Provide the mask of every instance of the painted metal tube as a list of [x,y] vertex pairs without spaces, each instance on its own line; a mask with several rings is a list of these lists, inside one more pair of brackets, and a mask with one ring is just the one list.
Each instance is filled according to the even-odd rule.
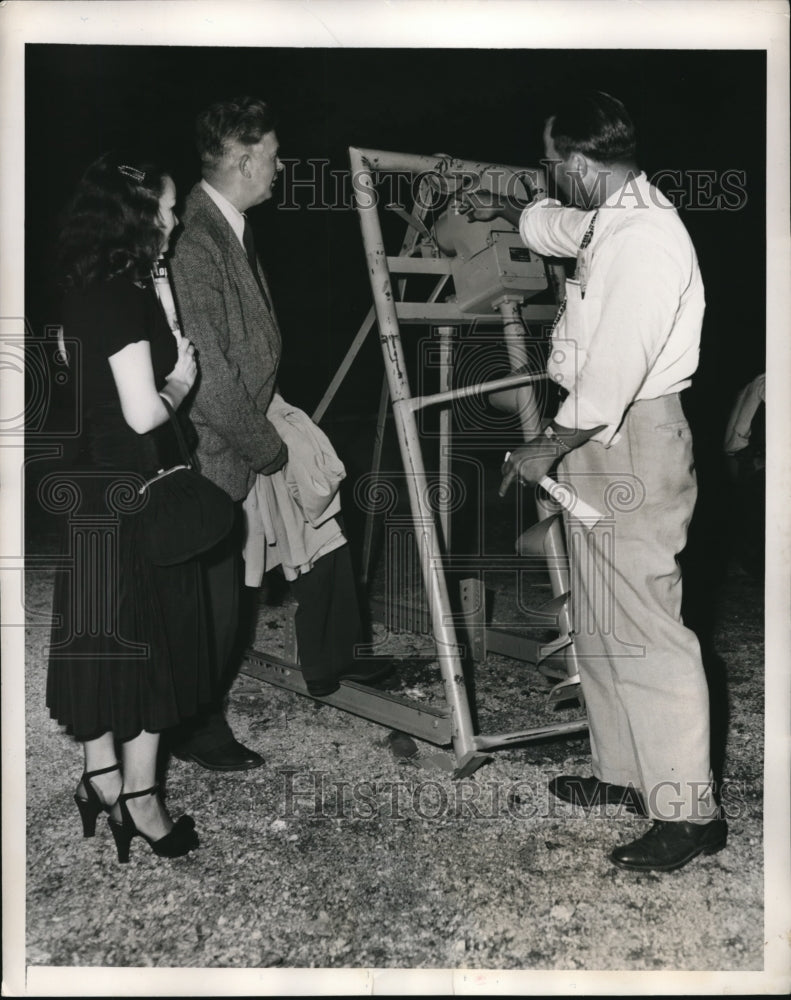
[[319,424],[342,383],[349,371],[356,357],[374,325],[375,319],[375,310],[371,307],[361,325],[347,353],[312,415],[313,422]]
[[[520,312],[520,299],[507,295],[503,300],[495,304],[502,316],[504,328],[504,339],[512,371],[516,371],[527,365],[529,360],[524,335],[524,328]],[[525,442],[540,434],[540,416],[535,394],[529,384],[522,384],[516,390],[516,395],[519,418]]]
[[[377,484],[380,477],[388,408],[389,404],[389,394],[387,380],[383,377],[379,400],[372,458],[372,474],[374,478],[374,484]],[[372,565],[374,533],[375,525],[375,512],[372,504],[366,513],[361,560],[362,568],[361,584],[368,586]]]
[[476,737],[476,744],[478,749],[483,750],[495,749],[530,741],[564,735],[569,735],[587,730],[587,722],[582,719],[565,722],[559,722],[549,725],[516,732],[499,734],[483,735]]
[[376,206],[377,201],[371,171],[359,150],[352,147],[349,151],[358,211],[381,343],[401,454],[403,459],[423,579],[431,615],[432,628],[447,701],[451,714],[453,746],[457,759],[476,750],[475,739],[458,642],[451,618],[451,607],[444,574],[434,515],[429,506],[426,476],[415,417],[408,404],[410,392],[386,253]]
[[[355,154],[361,169],[368,169],[373,172],[411,173],[416,175],[425,174],[436,174],[438,166],[443,161],[447,164],[446,173],[471,176],[477,176],[484,172],[494,170],[502,171],[503,175],[517,177],[526,176],[531,179],[531,186],[535,194],[546,193],[546,181],[545,172],[540,168],[526,169],[520,166],[502,165],[494,165],[490,162],[466,160],[435,155],[422,155],[372,149],[353,148],[349,151]],[[357,193],[356,169],[352,165],[352,177],[355,193]]]
[[[439,418],[439,491],[440,521],[442,528],[445,552],[451,552],[451,510],[450,505],[451,489],[450,478],[452,467],[452,407],[447,406],[442,409]],[[453,338],[457,328],[450,326],[440,326],[438,330],[440,342],[439,360],[440,368],[440,392],[446,393],[451,391],[453,362]]]
[[547,375],[522,373],[480,383],[420,397],[414,397],[409,400],[410,408],[414,411],[431,406],[490,392],[496,390],[509,389],[545,379]]

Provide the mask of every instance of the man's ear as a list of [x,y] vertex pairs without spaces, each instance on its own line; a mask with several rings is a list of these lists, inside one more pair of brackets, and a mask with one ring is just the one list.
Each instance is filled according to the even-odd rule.
[[569,172],[578,173],[580,177],[585,176],[589,168],[589,163],[586,157],[582,153],[575,151],[570,154],[567,161]]
[[251,158],[249,153],[243,153],[238,162],[238,168],[240,172],[244,177],[249,179],[251,177],[250,160]]

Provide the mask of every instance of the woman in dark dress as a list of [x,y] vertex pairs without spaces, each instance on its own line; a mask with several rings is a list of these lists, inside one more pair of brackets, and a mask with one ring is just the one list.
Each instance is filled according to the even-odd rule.
[[135,505],[141,480],[182,461],[164,400],[176,411],[192,389],[197,371],[192,344],[171,332],[151,281],[152,267],[166,249],[174,224],[175,187],[171,178],[156,166],[107,155],[92,165],[84,175],[63,227],[60,252],[65,291],[63,320],[66,339],[75,345],[74,364],[80,375],[83,449],[79,462],[68,471],[67,484],[76,500],[67,529],[68,570],[57,573],[47,689],[49,713],[84,745],[84,772],[75,793],[85,836],[93,836],[99,812],[107,812],[121,862],[128,860],[130,839],[139,834],[159,856],[177,857],[199,845],[192,818],[184,815],[174,824],[162,802],[155,778],[160,733],[196,713],[210,695],[209,646],[199,563],[195,559],[169,568],[155,565],[145,556]]

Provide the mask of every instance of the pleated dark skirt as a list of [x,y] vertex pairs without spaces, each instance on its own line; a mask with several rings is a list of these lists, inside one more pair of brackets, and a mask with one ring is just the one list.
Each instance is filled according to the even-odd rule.
[[201,567],[197,559],[171,568],[153,565],[144,554],[140,538],[141,527],[134,516],[125,517],[108,510],[102,496],[82,505],[79,520],[72,518],[67,525],[62,566],[56,571],[46,702],[52,716],[81,742],[111,732],[122,742],[143,731],[161,732],[196,714],[211,698],[212,665]]

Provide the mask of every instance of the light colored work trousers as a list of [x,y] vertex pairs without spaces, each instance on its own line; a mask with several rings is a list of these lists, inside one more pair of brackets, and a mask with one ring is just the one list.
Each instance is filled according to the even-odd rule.
[[707,821],[715,814],[710,763],[709,696],[697,637],[681,621],[681,573],[676,557],[684,547],[697,493],[690,431],[677,394],[633,404],[621,428],[619,441],[608,449],[592,441],[568,454],[559,467],[557,477],[606,516],[590,530],[570,514],[565,518],[571,573],[573,626],[588,717],[594,775],[603,781],[640,788],[652,819]]

